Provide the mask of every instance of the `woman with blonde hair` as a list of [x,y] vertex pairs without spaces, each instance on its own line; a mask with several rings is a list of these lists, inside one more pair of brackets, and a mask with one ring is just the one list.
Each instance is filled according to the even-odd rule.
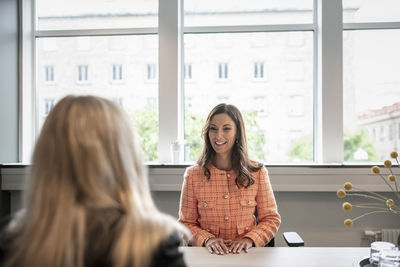
[[114,103],[103,98],[92,96],[67,96],[58,102],[46,119],[35,147],[24,202],[24,209],[17,213],[2,233],[0,245],[0,259],[2,266],[15,267],[39,266],[44,267],[64,267],[111,266],[115,267],[162,266],[185,266],[182,255],[178,249],[180,241],[178,232],[185,232],[184,227],[177,224],[176,220],[158,211],[151,197],[146,171],[142,164],[138,141],[127,115]]
[[[191,244],[195,246],[205,246],[212,253],[219,254],[247,252],[253,246],[264,246],[275,236],[281,221],[266,168],[260,163],[250,160],[248,156],[247,143],[243,118],[240,112],[234,105],[220,104],[213,108],[207,118],[203,131],[204,147],[197,164],[188,168],[185,172],[180,204],[179,220],[190,230],[193,236]],[[258,215],[256,219],[255,215],[256,211]]]

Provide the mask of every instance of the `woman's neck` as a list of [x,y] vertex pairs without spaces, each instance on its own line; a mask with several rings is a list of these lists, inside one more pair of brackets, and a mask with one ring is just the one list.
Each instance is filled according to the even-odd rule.
[[232,163],[230,155],[216,155],[216,156],[213,163],[215,166],[217,168],[221,170],[225,170],[227,171],[232,170]]

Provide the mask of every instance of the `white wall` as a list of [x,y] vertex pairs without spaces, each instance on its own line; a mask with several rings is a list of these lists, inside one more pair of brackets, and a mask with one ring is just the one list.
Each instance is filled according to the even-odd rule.
[[[334,192],[275,192],[275,196],[280,214],[282,218],[282,222],[275,240],[277,246],[286,246],[281,233],[288,231],[295,231],[300,234],[305,242],[305,246],[313,247],[315,246],[338,247],[350,247],[369,246],[371,242],[367,239],[363,239],[363,229],[369,229],[394,228],[400,228],[400,215],[379,215],[369,216],[356,222],[352,228],[346,228],[343,223],[344,219],[348,218],[349,214],[343,211],[341,205],[342,201],[339,200]],[[153,197],[159,209],[176,217],[178,216],[178,212],[180,192],[164,191],[153,192]],[[356,216],[357,213],[352,212],[351,216]]]

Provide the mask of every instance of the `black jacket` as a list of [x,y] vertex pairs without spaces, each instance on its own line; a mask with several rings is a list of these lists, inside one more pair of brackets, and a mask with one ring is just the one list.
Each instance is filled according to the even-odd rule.
[[[187,267],[184,261],[182,252],[179,251],[180,239],[178,233],[175,232],[166,239],[161,242],[158,248],[155,252],[151,259],[150,267]],[[2,263],[8,253],[7,248],[7,244],[6,239],[4,233],[5,233],[4,229],[10,220],[10,218],[5,218],[0,221],[0,266],[2,266]],[[86,267],[112,267],[111,262],[108,255],[103,254],[101,258],[96,258],[90,259],[90,256],[86,258]]]

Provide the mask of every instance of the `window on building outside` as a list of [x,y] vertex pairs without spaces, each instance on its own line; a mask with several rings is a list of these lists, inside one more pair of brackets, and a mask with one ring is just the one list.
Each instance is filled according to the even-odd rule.
[[115,81],[122,81],[123,79],[123,70],[122,65],[113,65],[112,68],[112,80]]
[[380,140],[382,143],[385,139],[385,134],[384,136],[385,131],[385,127],[384,126],[380,126]]
[[219,63],[218,66],[218,79],[228,79],[228,64],[226,63]]
[[88,65],[79,65],[78,68],[77,73],[78,71],[77,76],[77,78],[78,82],[87,82],[88,80]]
[[45,99],[44,104],[44,115],[47,116],[50,112],[52,108],[53,108],[55,103],[54,100],[55,99]]
[[153,81],[157,79],[157,68],[156,64],[147,64],[146,71],[147,69],[147,76],[146,76],[148,81]]
[[45,82],[54,82],[54,67],[52,66],[46,66],[45,69]]
[[192,78],[192,64],[188,63],[186,64],[184,64],[184,79],[187,80],[191,80]]
[[264,63],[262,62],[257,62],[255,63],[254,64],[254,76],[252,76],[256,79],[263,79],[264,77]]

